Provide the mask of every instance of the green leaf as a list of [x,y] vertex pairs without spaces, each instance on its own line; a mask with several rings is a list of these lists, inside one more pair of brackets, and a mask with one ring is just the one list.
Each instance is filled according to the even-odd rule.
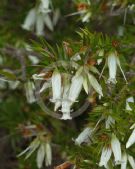
[[6,70],[0,70],[0,75],[2,75],[6,77],[7,79],[8,81],[8,79],[11,80],[16,80],[16,78],[15,74],[10,71]]

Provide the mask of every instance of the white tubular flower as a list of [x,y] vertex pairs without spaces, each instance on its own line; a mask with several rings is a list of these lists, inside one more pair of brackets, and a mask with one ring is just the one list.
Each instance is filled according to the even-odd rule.
[[126,110],[131,111],[132,111],[132,108],[130,107],[130,103],[134,103],[134,98],[132,97],[130,97],[126,99]]
[[46,156],[45,160],[46,166],[50,166],[52,162],[52,151],[50,143],[46,143],[45,146],[45,158]]
[[61,10],[57,9],[54,11],[53,20],[53,25],[55,26],[57,23],[60,17],[60,11]]
[[37,167],[40,169],[42,167],[45,156],[45,149],[43,144],[41,144],[37,152],[36,163],[37,161]]
[[48,9],[49,7],[49,0],[41,0],[41,3],[44,9]]
[[0,89],[5,89],[6,87],[6,82],[0,79]]
[[84,75],[83,80],[83,87],[86,93],[88,94],[89,90],[88,81],[87,76]]
[[40,14],[37,14],[36,25],[36,34],[39,35],[44,35],[44,19],[42,13],[38,13]]
[[89,143],[92,141],[89,139],[92,139],[92,135],[93,129],[89,127],[88,127],[84,129],[75,140],[75,144],[80,146],[82,143]]
[[22,24],[22,28],[28,30],[32,30],[34,27],[34,25],[36,21],[36,12],[35,8],[33,8],[29,11],[28,15],[27,15],[23,25]]
[[103,59],[97,59],[97,65],[100,65],[102,63]]
[[50,80],[49,82],[45,82],[42,87],[41,86],[40,93],[41,93],[48,88],[52,86],[51,85]]
[[35,65],[39,63],[39,60],[36,56],[32,55],[28,55],[28,57],[32,64]]
[[[51,9],[49,9],[49,0],[41,0],[41,2],[38,7],[32,8],[29,12],[25,20],[23,26],[22,24],[22,28],[24,28],[24,29],[33,31],[35,26],[36,34],[39,35],[44,35],[44,28],[45,24],[47,26],[49,30],[53,31],[53,22],[50,17],[48,13],[51,12]],[[56,18],[58,21],[58,17]],[[58,22],[56,20],[54,21]]]
[[45,80],[44,77],[46,74],[47,73],[42,73],[38,74],[33,74],[32,77],[34,80]]
[[96,79],[93,75],[89,73],[88,76],[89,82],[90,84],[95,90],[99,95],[103,96],[102,89],[102,88]]
[[55,70],[52,75],[51,81],[52,85],[52,90],[53,98],[50,100],[55,103],[55,107],[54,110],[56,111],[58,108],[59,107],[61,106],[61,100],[60,102],[62,92],[61,81],[61,76],[59,72],[60,71]]
[[111,125],[115,124],[115,120],[110,116],[109,115],[105,123],[106,129],[110,129]]
[[124,152],[122,155],[121,165],[121,169],[127,169],[127,154]]
[[109,70],[109,76],[108,83],[110,83],[110,82],[114,84],[118,83],[117,82],[116,79],[117,65],[119,67],[124,78],[126,82],[127,82],[126,78],[120,64],[120,60],[119,59],[116,51],[112,52],[110,52],[108,56],[107,62]]
[[15,80],[17,81],[10,81],[8,82],[9,86],[10,89],[13,90],[14,90],[19,86],[20,82],[21,81]]
[[126,148],[128,148],[135,143],[135,127],[134,129],[128,140],[126,144]]
[[25,160],[26,159],[28,159],[32,154],[36,149],[37,151],[37,149],[40,145],[40,141],[36,139],[33,140],[35,141],[32,141],[28,147],[17,156],[19,157],[25,154],[26,154]]
[[81,57],[79,53],[76,53],[75,55],[71,57],[71,60],[76,61],[82,60],[81,59]]
[[132,12],[135,8],[135,4],[130,4],[132,5],[128,5],[129,10]]
[[105,166],[103,167],[107,168],[107,164],[111,157],[112,152],[111,148],[107,147],[103,147],[101,156],[99,164],[100,167]]
[[115,84],[117,82],[116,79],[117,65],[117,58],[116,60],[117,56],[115,54],[115,52],[114,54],[113,52],[109,54],[108,59],[109,74],[109,77],[108,82],[110,83],[111,82]]
[[58,111],[57,110],[61,105],[61,100],[60,102],[59,100],[55,102],[54,111]]
[[25,90],[26,94],[27,102],[31,104],[32,103],[36,101],[36,99],[34,93],[35,87],[33,82],[31,81],[29,81],[25,83]]
[[[97,54],[97,56],[102,57],[104,56],[104,49],[101,49],[96,52]],[[100,62],[101,64],[103,60],[104,59],[101,58],[97,59],[97,64],[100,65]]]
[[83,14],[82,20],[83,24],[85,22],[89,22],[90,21],[91,13],[92,12],[87,12],[84,16]]
[[130,129],[134,129],[135,127],[135,122],[130,128]]
[[71,120],[72,118],[70,114],[71,110],[70,111],[71,105],[70,101],[63,101],[62,103],[62,107],[61,112],[63,113],[61,119],[64,120]]
[[61,119],[65,120],[72,119],[70,115],[70,110],[71,112],[70,107],[71,109],[71,103],[68,99],[69,90],[70,86],[68,82],[67,85],[66,83],[63,89],[63,94],[62,107],[61,111],[63,114],[61,118]]
[[135,162],[133,157],[129,155],[128,156],[128,160],[132,168],[133,169],[135,169]]
[[68,98],[72,103],[75,102],[79,95],[82,89],[83,81],[83,76],[81,75],[75,75],[72,79],[72,81],[71,86],[69,90],[69,94]]
[[53,31],[54,27],[53,29],[53,24],[51,19],[49,15],[47,14],[46,14],[42,17],[44,18],[44,22],[47,27],[50,31]]
[[115,164],[117,165],[121,163],[121,146],[119,141],[117,137],[113,134],[112,136],[111,143],[112,150],[115,158]]
[[100,57],[103,57],[104,55],[104,49],[100,49],[97,51],[97,55]]
[[52,9],[49,9],[49,1],[47,0],[48,2],[47,3],[45,2],[46,0],[41,0],[41,3],[39,4],[38,11],[41,13],[46,14],[52,11],[50,10]]
[[1,66],[4,62],[4,60],[2,56],[0,54],[0,64]]
[[[29,54],[31,55],[28,55],[28,57],[32,64],[34,65],[39,63],[39,58],[37,56],[33,55]],[[32,52],[33,51],[31,46],[29,44],[25,43],[24,46],[28,52],[29,51]]]
[[124,26],[119,26],[118,29],[118,34],[117,32],[118,36],[122,37],[124,34],[124,30],[125,32]]

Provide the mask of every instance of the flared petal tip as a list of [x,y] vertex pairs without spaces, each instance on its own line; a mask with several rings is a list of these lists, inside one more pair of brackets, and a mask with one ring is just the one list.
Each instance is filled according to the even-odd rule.
[[62,115],[61,120],[71,120],[73,118],[69,115],[67,114],[63,114],[65,115]]
[[128,142],[126,145],[127,150],[130,146],[130,144]]
[[43,32],[36,32],[36,35],[39,36],[44,36],[46,34]]
[[60,106],[61,106],[61,102],[56,102],[55,104],[54,111],[57,111]]
[[103,94],[102,91],[99,91],[99,96],[100,100],[102,96],[103,98]]
[[99,162],[99,167],[102,167],[106,165],[102,162]]
[[118,81],[114,78],[109,78],[107,81],[108,84],[113,83],[111,84],[116,84],[117,82]]
[[21,27],[23,29],[29,31],[31,30],[30,27],[24,24],[22,24]]

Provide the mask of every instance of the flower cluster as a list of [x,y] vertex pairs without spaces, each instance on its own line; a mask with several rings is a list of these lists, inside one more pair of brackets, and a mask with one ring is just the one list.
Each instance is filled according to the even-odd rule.
[[52,11],[50,7],[50,0],[40,0],[40,3],[33,8],[29,11],[24,22],[22,26],[22,28],[30,31],[35,31],[37,35],[44,35],[44,29],[45,25],[50,31],[53,31],[54,27],[56,24],[59,18],[59,10],[54,11],[53,15],[53,19],[51,19],[50,15],[49,15]]
[[[97,67],[84,65],[84,66],[77,67],[76,70],[73,71],[76,73],[72,74],[74,75],[62,72],[59,71],[58,68],[53,71],[51,77],[45,81],[40,90],[40,92],[46,91],[45,90],[49,87],[50,87],[52,91],[52,97],[50,100],[53,104],[54,102],[54,111],[56,111],[61,107],[60,111],[61,111],[63,115],[62,115],[61,119],[65,120],[70,119],[72,118],[70,114],[72,110],[71,108],[77,100],[83,88],[87,95],[88,95],[91,89],[95,90],[100,96],[103,96],[102,89],[102,88],[95,77],[93,73],[98,74],[100,74],[99,73],[96,68]],[[40,73],[42,74],[34,75],[33,74],[33,78],[36,80],[45,80],[44,77],[44,73]]]
[[[105,47],[101,47],[99,44],[95,47],[93,36],[90,40],[91,48],[86,46],[79,45],[78,49],[74,52],[72,48],[70,48],[70,44],[65,44],[62,49],[63,50],[60,54],[58,51],[58,59],[56,53],[52,52],[52,56],[55,53],[56,60],[51,64],[49,63],[47,67],[42,71],[38,74],[33,74],[32,77],[34,81],[40,84],[38,91],[40,95],[44,96],[48,95],[47,100],[44,104],[49,103],[49,107],[54,113],[59,114],[60,119],[65,120],[71,120],[75,111],[77,112],[79,106],[84,103],[84,98],[79,97],[84,95],[86,100],[88,98],[89,102],[91,102],[90,97],[95,97],[96,103],[101,101],[103,104],[101,105],[102,109],[100,109],[102,115],[100,115],[99,120],[95,125],[94,123],[83,130],[75,140],[74,139],[75,144],[80,146],[84,144],[91,146],[96,143],[100,136],[101,136],[103,140],[107,138],[107,142],[103,142],[100,150],[101,152],[101,156],[98,165],[108,169],[112,168],[116,166],[126,169],[128,164],[134,169],[135,164],[134,159],[129,153],[127,149],[135,143],[135,129],[134,125],[130,128],[134,130],[129,138],[130,139],[119,139],[119,134],[113,130],[117,124],[119,119],[115,117],[117,110],[113,111],[112,107],[116,104],[113,104],[120,98],[118,97],[113,98],[113,88],[116,89],[116,84],[118,80],[117,69],[119,68],[121,74],[126,82],[125,87],[128,83],[125,75],[121,65],[121,58],[117,48],[110,45],[110,40],[107,50]],[[130,113],[133,111],[134,103],[134,97],[128,93],[125,96],[123,112]],[[97,137],[96,132],[101,130],[106,131],[104,135],[101,131],[101,135]],[[104,75],[106,66],[108,70],[106,78]],[[105,93],[105,89],[108,93],[108,88],[111,88],[108,95]],[[122,146],[123,140],[126,142],[125,147]],[[111,100],[106,100],[105,95],[106,95],[108,99],[113,99]],[[47,52],[50,54],[49,48],[47,48]],[[101,78],[103,78],[105,82],[101,82]],[[63,58],[59,58],[62,54]],[[77,103],[81,103],[80,105]]]
[[[37,162],[37,166],[39,169],[42,168],[44,160],[46,166],[50,166],[52,162],[52,152],[50,138],[49,133],[48,133],[42,129],[44,128],[40,126],[40,127],[36,125],[26,125],[28,126],[23,127],[25,126],[18,127],[23,131],[26,131],[22,134],[25,136],[25,135],[29,138],[33,136],[36,136],[36,138],[34,138],[34,139],[27,148],[18,155],[18,157],[22,156],[22,155],[26,154],[25,160],[26,159],[27,159],[36,151],[37,151],[36,162]],[[26,133],[29,133],[29,135],[24,134]]]

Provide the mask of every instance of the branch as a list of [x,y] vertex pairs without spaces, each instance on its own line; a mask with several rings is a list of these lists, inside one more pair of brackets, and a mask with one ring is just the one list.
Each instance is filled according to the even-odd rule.
[[20,49],[14,47],[10,45],[8,45],[5,47],[0,49],[1,52],[5,54],[9,55],[14,58],[15,58],[20,62],[22,75],[22,80],[25,81],[26,79],[26,70],[25,57],[29,56],[27,55],[32,55],[36,57],[41,58],[41,55],[38,54],[32,51],[27,51],[27,50],[22,48]]

